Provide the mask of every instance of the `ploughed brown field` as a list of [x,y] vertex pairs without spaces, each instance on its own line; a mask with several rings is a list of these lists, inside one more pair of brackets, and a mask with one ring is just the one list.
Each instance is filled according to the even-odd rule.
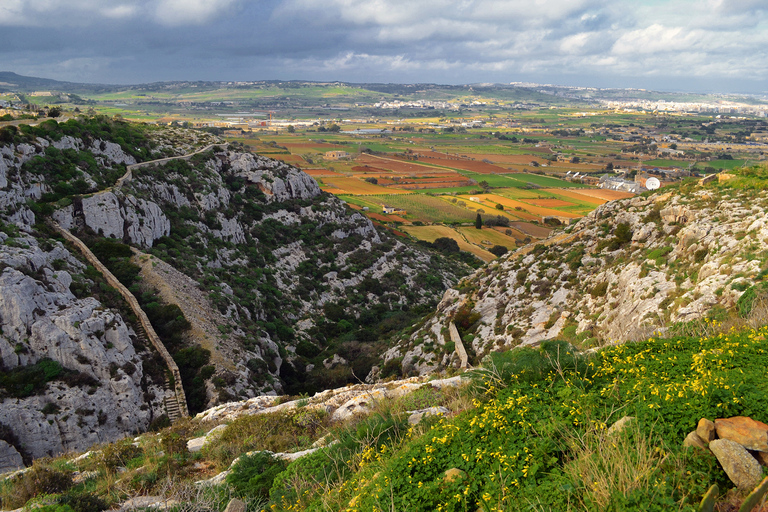
[[465,170],[483,174],[502,173],[507,172],[507,169],[478,160],[471,160],[465,157],[443,153],[428,151],[421,151],[415,154],[419,161],[428,164]]
[[568,202],[560,199],[549,198],[545,199],[525,199],[524,202],[537,206],[548,208],[560,207],[575,206],[575,203]]
[[515,155],[493,154],[477,154],[472,156],[477,160],[488,160],[496,164],[513,164],[526,165],[530,166],[531,162],[535,161],[540,164],[548,162],[545,158],[530,156],[532,155]]
[[441,171],[432,167],[397,159],[364,154],[356,158],[355,162],[359,164],[384,169],[399,174],[412,174],[416,175],[425,174]]

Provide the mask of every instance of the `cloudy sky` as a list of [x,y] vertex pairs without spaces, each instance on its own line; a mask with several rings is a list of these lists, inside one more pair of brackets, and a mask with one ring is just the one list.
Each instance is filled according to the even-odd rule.
[[0,0],[0,71],[79,82],[138,83],[172,80],[338,80],[358,82],[429,82],[450,84],[525,81],[568,85],[724,92],[768,92],[768,0]]

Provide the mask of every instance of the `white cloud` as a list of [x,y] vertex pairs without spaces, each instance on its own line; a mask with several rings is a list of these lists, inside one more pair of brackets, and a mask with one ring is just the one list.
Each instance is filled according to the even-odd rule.
[[160,23],[171,26],[188,25],[198,25],[203,24],[227,12],[238,0],[160,0],[154,12],[156,18]]

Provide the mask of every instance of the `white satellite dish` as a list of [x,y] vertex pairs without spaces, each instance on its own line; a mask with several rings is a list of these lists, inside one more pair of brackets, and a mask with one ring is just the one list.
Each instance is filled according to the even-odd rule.
[[655,190],[659,188],[661,184],[659,180],[655,177],[651,177],[646,180],[646,188],[649,190]]

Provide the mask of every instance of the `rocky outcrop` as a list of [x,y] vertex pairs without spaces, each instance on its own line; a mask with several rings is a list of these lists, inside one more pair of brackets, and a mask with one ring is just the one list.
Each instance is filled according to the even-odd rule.
[[402,358],[402,367],[424,373],[458,363],[458,357],[445,350],[448,324],[458,315],[477,316],[471,325],[464,325],[461,334],[468,352],[474,352],[476,362],[488,352],[565,336],[569,341],[591,345],[644,338],[672,323],[702,319],[715,307],[732,308],[746,289],[758,283],[762,265],[757,248],[768,245],[768,225],[764,218],[764,208],[768,201],[768,191],[758,190],[749,198],[727,188],[714,194],[705,188],[683,193],[670,192],[606,203],[563,232],[538,245],[525,247],[480,270],[444,295],[435,315],[425,325],[386,354],[387,360]]
[[131,196],[126,197],[119,192],[104,192],[80,199],[78,207],[73,205],[57,210],[53,215],[54,219],[65,229],[72,229],[81,224],[89,228],[101,236],[116,238],[141,247],[151,247],[156,239],[170,234],[170,222],[157,204],[153,202]]
[[24,467],[24,463],[21,455],[13,446],[2,440],[0,440],[0,474],[17,470]]
[[145,429],[153,417],[160,414],[162,390],[145,379],[142,356],[134,349],[131,330],[117,313],[105,307],[92,297],[76,298],[69,290],[73,277],[85,267],[58,242],[47,251],[40,248],[35,237],[21,236],[11,239],[1,233],[0,260],[5,267],[0,277],[0,355],[5,371],[27,367],[48,358],[65,368],[62,377],[48,382],[44,389],[3,399],[0,408],[0,423],[10,427],[22,450],[34,457],[57,454],[70,450],[82,450],[94,444],[122,438],[127,432]]

